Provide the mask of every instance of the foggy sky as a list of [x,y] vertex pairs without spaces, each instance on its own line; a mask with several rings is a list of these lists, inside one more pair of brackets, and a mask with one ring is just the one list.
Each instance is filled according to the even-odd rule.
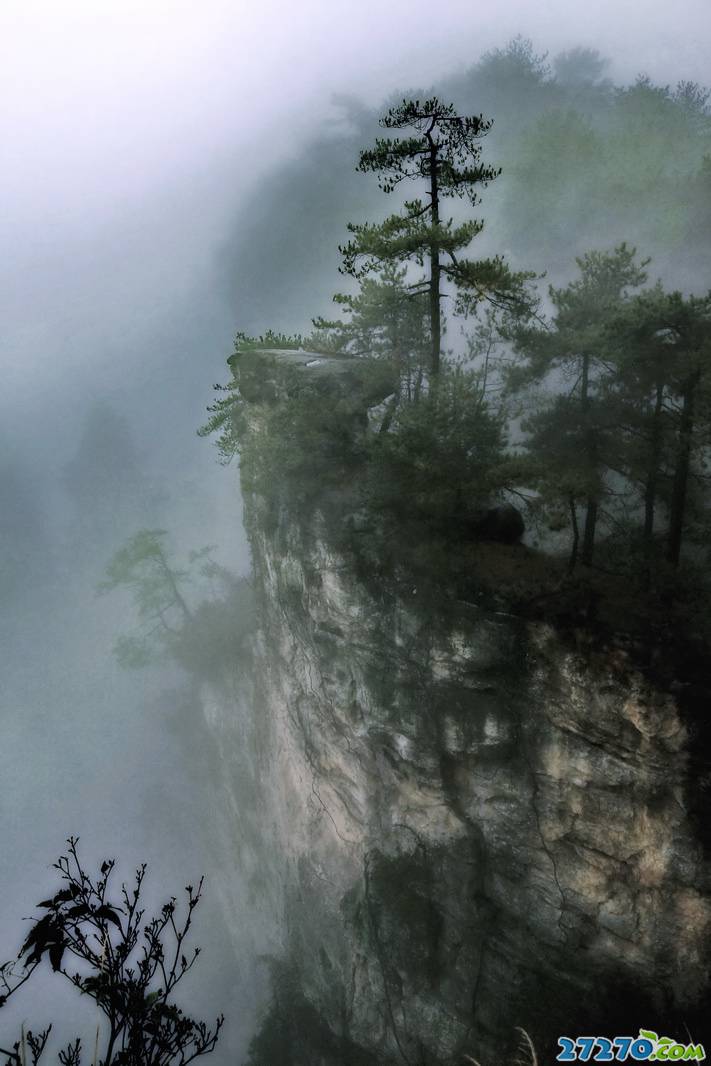
[[131,348],[131,331],[182,300],[204,275],[225,224],[247,190],[275,161],[293,151],[300,138],[314,134],[327,112],[332,91],[351,91],[373,104],[398,87],[427,84],[521,32],[532,37],[537,48],[553,53],[574,45],[592,45],[611,58],[610,76],[627,80],[642,70],[661,83],[684,77],[705,80],[711,33],[711,6],[708,1],[606,0],[593,5],[560,0],[533,4],[526,0],[452,0],[437,7],[437,25],[425,0],[304,1],[298,5],[213,1],[198,5],[177,0],[6,0],[0,7],[0,128],[4,160],[0,173],[0,240],[5,251],[0,270],[0,307],[6,399],[21,402],[31,388],[57,388],[66,375],[90,373],[102,359],[95,343],[87,353],[87,331],[113,336],[117,318]]
[[273,0],[257,5],[217,0],[198,5],[177,0],[5,0],[0,9],[0,40],[3,230],[21,234],[40,248],[51,242],[53,232],[79,231],[134,210],[147,195],[174,197],[185,184],[199,188],[215,165],[238,157],[237,189],[255,179],[263,153],[272,158],[288,145],[287,120],[308,129],[321,117],[332,89],[350,89],[373,103],[402,83],[424,84],[518,33],[531,36],[538,47],[553,52],[578,44],[596,47],[612,58],[612,77],[630,76],[643,69],[656,81],[673,81],[678,75],[705,80],[711,36],[711,7],[706,0],[681,0],[673,5],[657,0],[600,0],[595,4],[556,0],[533,4],[528,0],[452,0],[437,7],[437,25],[432,24],[431,5],[423,0],[348,0],[304,0],[296,6]]
[[[77,445],[88,410],[106,400],[127,418],[148,475],[163,481],[171,503],[165,522],[186,548],[217,542],[223,562],[244,572],[249,558],[240,526],[236,479],[217,467],[211,447],[194,437],[215,381],[221,381],[239,316],[214,285],[219,248],[244,201],[262,176],[320,131],[334,92],[351,92],[374,106],[395,89],[429,85],[521,33],[552,54],[577,45],[597,48],[611,60],[608,74],[619,83],[645,71],[657,82],[707,78],[711,25],[710,0],[599,0],[594,5],[577,0],[449,0],[433,7],[429,0],[269,0],[260,4],[238,0],[0,0],[0,244],[1,455],[36,503],[49,553],[59,547],[55,590],[19,607],[17,619],[0,618],[6,660],[3,665],[4,854],[13,856],[0,887],[15,892],[5,928],[13,929],[31,856],[39,882],[68,832],[94,834],[112,855],[134,841],[148,860],[160,847],[162,827],[171,823],[175,791],[156,805],[154,794],[183,766],[164,740],[164,726],[144,708],[159,698],[163,681],[154,679],[151,691],[118,673],[109,653],[115,627],[112,609],[94,601],[93,588],[116,543],[90,556],[85,572],[73,574],[66,560],[83,562],[60,511],[62,474]],[[118,751],[130,771],[127,779],[113,769]],[[186,801],[186,821],[192,826],[200,814]],[[133,804],[120,811],[127,784]],[[64,769],[73,763],[80,790]],[[169,853],[179,835],[162,844]],[[154,771],[157,781],[138,787]]]

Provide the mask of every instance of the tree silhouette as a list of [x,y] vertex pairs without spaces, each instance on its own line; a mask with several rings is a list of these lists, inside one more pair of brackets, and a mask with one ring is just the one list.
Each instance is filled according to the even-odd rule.
[[[186,907],[181,920],[176,896],[167,901],[156,916],[146,919],[140,900],[146,873],[145,864],[137,868],[132,888],[123,883],[117,893],[111,895],[110,883],[115,864],[114,859],[103,861],[97,878],[89,875],[80,862],[76,838],[68,838],[68,851],[53,865],[60,875],[63,886],[52,896],[36,905],[46,913],[35,920],[15,960],[0,966],[0,1008],[24,986],[44,960],[80,992],[94,1000],[105,1019],[102,1051],[99,1056],[99,1029],[93,1066],[183,1066],[214,1050],[225,1018],[220,1015],[212,1026],[189,1017],[172,1000],[176,988],[192,968],[201,951],[199,947],[188,952],[185,946],[195,910],[201,899],[203,881],[185,887]],[[26,1066],[29,1057],[34,1065],[44,1053],[52,1026],[37,1033],[25,1031],[11,1049],[0,1047],[6,1066]],[[57,1055],[62,1066],[80,1066],[83,1052],[78,1038]]]

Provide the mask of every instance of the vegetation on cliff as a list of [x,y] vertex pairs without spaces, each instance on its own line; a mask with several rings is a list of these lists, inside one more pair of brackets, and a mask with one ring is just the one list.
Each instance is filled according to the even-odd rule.
[[[446,194],[477,203],[476,186],[488,184],[499,172],[481,163],[479,142],[491,125],[434,99],[403,101],[380,120],[387,130],[404,130],[400,139],[381,139],[360,154],[359,170],[375,170],[385,191],[392,194],[404,179],[422,183],[425,199],[405,200],[402,211],[380,223],[351,226],[352,240],[342,248],[345,272],[360,280],[359,291],[336,295],[342,319],[316,318],[311,336],[292,338],[268,334],[258,340],[239,335],[230,363],[234,380],[222,388],[203,433],[217,432],[223,457],[240,452],[243,479],[277,511],[288,502],[345,515],[352,550],[385,569],[416,553],[415,544],[428,542],[430,571],[439,552],[447,561],[438,578],[470,572],[519,601],[583,612],[589,619],[609,600],[620,623],[636,627],[641,615],[658,620],[686,616],[686,632],[704,633],[708,622],[698,594],[707,568],[709,448],[711,441],[711,295],[694,295],[649,282],[650,260],[625,243],[577,256],[577,274],[566,284],[539,289],[534,272],[512,271],[500,257],[475,262],[462,256],[484,223],[469,216],[442,222],[439,203]],[[487,540],[486,508],[514,505],[524,512],[530,547],[501,551],[478,544],[472,566],[471,544]],[[705,94],[687,85],[672,98],[640,81],[632,96],[680,112],[679,123],[694,121],[702,140],[710,126]],[[460,330],[459,347],[441,348],[445,325]],[[314,355],[290,360],[285,348]],[[411,270],[411,263],[429,266],[426,277]]]
[[[433,87],[424,86],[420,97],[453,101],[460,115],[483,115],[495,123],[482,143],[482,162],[503,171],[485,193],[486,227],[475,243],[482,258],[503,250],[512,268],[545,268],[556,285],[567,282],[574,259],[591,248],[612,247],[623,239],[653,256],[660,274],[675,287],[695,286],[707,268],[711,194],[711,132],[707,90],[695,83],[657,84],[646,75],[613,81],[606,56],[581,46],[556,55],[546,55],[529,39],[518,37],[473,59],[469,66],[441,77]],[[331,291],[347,220],[381,220],[383,203],[375,184],[354,171],[360,149],[378,137],[378,112],[353,96],[334,100],[334,122],[303,143],[303,148],[262,183],[235,219],[221,261],[221,280],[246,331],[261,331],[266,323],[306,331],[309,307],[323,312]],[[401,103],[402,92],[383,106]]]
[[[704,246],[691,221],[706,218],[697,195],[707,176],[711,126],[705,90],[687,83],[660,89],[644,78],[622,91],[604,79],[601,57],[582,49],[557,57],[553,69],[523,40],[488,54],[446,105],[441,95],[401,101],[380,120],[389,135],[360,153],[357,170],[377,173],[381,189],[397,200],[404,182],[420,185],[393,215],[350,226],[341,270],[358,284],[336,295],[337,315],[315,318],[310,336],[237,338],[230,385],[221,387],[203,434],[216,433],[224,459],[238,455],[256,543],[267,545],[273,598],[340,684],[345,647],[357,647],[368,693],[394,732],[377,756],[410,766],[408,702],[422,732],[457,724],[463,778],[476,777],[487,757],[465,731],[480,727],[491,691],[486,684],[463,695],[443,681],[418,688],[412,678],[431,653],[431,635],[455,630],[467,648],[465,617],[508,620],[512,645],[490,670],[506,711],[530,699],[531,664],[541,664],[525,618],[546,618],[588,665],[622,688],[641,664],[684,709],[705,710],[703,665],[709,642],[708,581],[711,307],[704,276],[678,268],[675,252]],[[408,846],[402,853],[366,852],[362,879],[340,898],[341,914],[369,973],[375,1032],[353,1034],[347,987],[323,949],[306,966],[297,958],[274,971],[274,999],[251,1048],[251,1062],[474,1062],[467,1024],[481,1020],[479,978],[462,1014],[466,1036],[446,1048],[440,1032],[423,1033],[391,1003],[415,1002],[448,1001],[440,931],[447,916],[432,882],[439,858]],[[519,961],[521,986],[510,992],[544,1057],[578,1008],[575,982],[546,999],[545,981]],[[335,548],[340,573],[356,574],[371,606],[362,630],[314,622],[313,605],[323,599],[319,564]],[[561,886],[552,840],[546,840],[537,803],[548,772],[529,766],[525,728],[500,741],[501,762],[532,783],[532,816],[560,898],[560,929],[572,910]],[[480,100],[494,100],[496,147],[508,179],[492,211],[502,255],[489,255],[482,221],[468,210],[499,171],[479,153],[492,125],[479,114]],[[469,978],[478,968],[466,955],[468,939],[495,922],[482,903],[481,915],[456,933],[456,958]],[[528,543],[502,543],[501,521],[514,505],[526,519]],[[635,997],[606,973],[600,990],[611,1002],[606,1024]],[[440,741],[432,746],[446,795],[456,760]],[[485,902],[491,889],[464,884],[459,867],[456,896]],[[441,198],[448,181],[453,197],[464,194],[451,219],[441,220]],[[299,573],[294,583],[271,572],[281,552]],[[572,974],[569,932],[562,933],[565,973]],[[451,130],[463,138],[458,158],[449,158]],[[650,256],[666,244],[658,282]],[[581,925],[579,965],[591,969]],[[406,635],[397,629],[397,611],[413,623]],[[371,704],[362,713],[364,728],[375,729]],[[537,1059],[524,1035],[523,1062]],[[477,261],[467,259],[471,242],[484,251]],[[650,973],[654,996],[665,977]],[[485,878],[479,853],[470,867]],[[363,647],[376,649],[365,671]],[[404,646],[408,669],[397,669]],[[600,715],[591,701],[586,718]]]
[[139,669],[168,656],[197,676],[215,677],[224,669],[231,669],[245,657],[245,638],[252,629],[253,597],[250,584],[214,561],[212,545],[190,551],[183,566],[177,563],[171,550],[167,530],[143,529],[131,536],[115,553],[106,568],[106,576],[97,589],[100,594],[121,591],[130,596],[135,623],[131,631],[118,637],[113,648],[117,659],[124,668]]

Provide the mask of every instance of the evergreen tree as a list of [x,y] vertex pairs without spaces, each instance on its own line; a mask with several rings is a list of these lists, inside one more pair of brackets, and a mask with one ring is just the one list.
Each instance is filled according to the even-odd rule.
[[659,285],[631,301],[611,327],[618,353],[614,378],[607,394],[617,408],[615,419],[625,433],[623,467],[628,478],[641,484],[644,504],[644,538],[647,578],[650,571],[658,499],[663,492],[667,506],[666,557],[675,566],[679,564],[687,517],[691,479],[702,478],[709,442],[709,369],[711,357],[711,295],[685,297],[679,292],[668,293]]
[[497,116],[496,140],[498,149],[513,143],[523,128],[545,109],[559,101],[560,91],[553,77],[546,53],[537,53],[532,40],[519,34],[504,45],[487,51],[469,71],[453,80],[453,86],[458,100],[466,110],[479,106]]
[[[148,664],[157,648],[162,648],[176,639],[184,626],[192,621],[193,613],[185,597],[184,586],[191,576],[190,570],[178,568],[171,558],[166,542],[167,532],[163,530],[141,530],[130,538],[113,556],[106,569],[106,578],[97,588],[101,594],[121,588],[129,591],[134,601],[140,629],[138,635],[125,635],[118,638],[114,650],[118,660],[124,666],[137,668]],[[190,554],[190,565],[193,570],[196,562],[205,560],[212,549],[208,547]]]
[[465,289],[474,300],[515,301],[522,298],[522,283],[531,275],[513,274],[500,257],[472,261],[461,254],[484,227],[482,220],[470,219],[458,224],[441,216],[442,201],[451,198],[464,198],[474,207],[479,201],[476,189],[496,179],[500,170],[482,164],[480,142],[492,125],[481,116],[461,117],[452,104],[443,104],[435,97],[425,101],[403,100],[402,104],[389,110],[379,123],[386,129],[412,131],[401,139],[377,138],[375,147],[361,152],[358,170],[378,173],[381,190],[390,194],[405,180],[422,181],[426,186],[426,199],[405,200],[402,212],[390,216],[382,223],[349,224],[353,238],[341,249],[344,272],[360,278],[389,262],[406,263],[413,260],[422,267],[428,261],[428,276],[419,279],[408,287],[413,294],[427,292],[429,301],[430,371],[436,377],[440,366],[442,326],[442,278],[448,280],[458,289]]
[[[522,388],[534,381],[545,381],[566,397],[566,424],[569,420],[569,401],[577,407],[577,418],[568,432],[560,435],[561,449],[560,459],[564,465],[571,464],[566,481],[575,500],[584,499],[585,515],[581,559],[588,566],[592,562],[600,502],[604,491],[604,443],[609,423],[609,413],[601,399],[606,381],[612,372],[608,331],[606,327],[628,295],[629,289],[639,286],[646,279],[645,264],[636,262],[636,251],[623,243],[611,252],[590,252],[576,260],[580,277],[563,288],[550,287],[549,294],[554,310],[552,328],[548,329],[538,324],[513,327],[511,334],[516,351],[526,362],[513,369],[509,381],[514,388]],[[560,403],[553,402],[546,413],[538,414],[534,437],[544,434],[545,421],[550,420],[554,443],[561,414]],[[575,440],[576,446],[571,449],[571,439]]]
[[673,411],[676,427],[674,464],[669,513],[669,524],[667,536],[667,558],[675,567],[679,563],[684,532],[689,492],[689,484],[695,459],[702,464],[709,445],[708,433],[709,413],[709,371],[711,367],[711,293],[702,297],[685,297],[678,291],[667,296],[663,306],[663,324],[673,355],[672,387],[674,395]]
[[670,406],[672,402],[671,385],[674,373],[673,343],[666,322],[667,297],[659,283],[654,288],[636,296],[626,303],[610,324],[610,345],[614,353],[614,373],[606,386],[605,402],[616,430],[607,461],[634,485],[638,486],[643,502],[643,544],[645,585],[650,583],[654,549],[655,523],[659,500],[668,479],[668,465],[673,427]]
[[414,521],[455,536],[466,534],[480,509],[505,487],[508,472],[504,462],[506,435],[503,420],[490,411],[482,396],[479,375],[460,367],[444,364],[438,390],[425,393],[419,403],[404,404],[396,411],[390,432],[374,434],[369,440],[366,506],[371,513],[397,519],[398,523]]
[[345,310],[345,319],[329,320],[321,317],[314,320],[315,333],[304,343],[315,350],[370,357],[390,359],[395,367],[400,391],[411,399],[418,391],[429,347],[428,324],[428,309],[425,294],[410,294],[406,281],[406,268],[387,262],[378,276],[362,278],[358,294],[336,294],[333,300]]

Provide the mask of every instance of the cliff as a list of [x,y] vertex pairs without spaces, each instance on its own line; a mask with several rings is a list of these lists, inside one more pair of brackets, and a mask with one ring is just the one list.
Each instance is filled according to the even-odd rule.
[[[280,934],[274,946],[273,1006],[253,1046],[252,1061],[311,1066],[460,1063],[465,1053],[490,1066],[509,1059],[517,1025],[529,1032],[544,1062],[553,1061],[559,1033],[636,1033],[640,1026],[703,1037],[703,1000],[708,988],[711,906],[709,864],[697,832],[698,814],[707,810],[698,771],[697,730],[673,691],[643,670],[624,642],[596,637],[582,627],[563,633],[543,619],[527,617],[498,598],[461,596],[419,567],[373,572],[367,551],[353,552],[339,532],[361,521],[344,486],[318,484],[298,505],[260,481],[247,461],[243,489],[261,617],[255,644],[253,688],[238,717],[227,699],[212,708],[212,725],[222,733],[222,758],[250,844],[246,847],[261,905],[278,917]],[[249,393],[249,433],[265,446],[265,402],[275,403],[275,390]],[[288,358],[305,374],[315,368],[328,381],[328,361],[300,354]],[[278,382],[282,354],[264,356],[264,379]],[[348,376],[339,365],[328,387],[341,394]],[[239,762],[250,782],[241,792],[229,767]],[[259,378],[260,359],[252,360],[251,381]]]

